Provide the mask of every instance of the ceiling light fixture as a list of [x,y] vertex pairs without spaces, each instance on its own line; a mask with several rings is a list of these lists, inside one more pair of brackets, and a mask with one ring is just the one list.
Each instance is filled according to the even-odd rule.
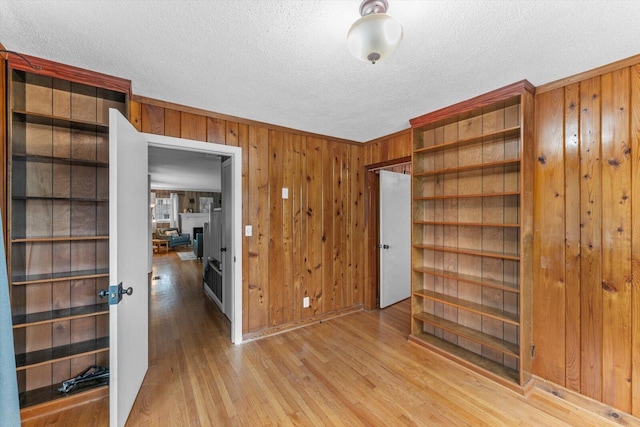
[[403,36],[403,32],[402,25],[392,17],[386,14],[388,8],[388,4],[387,0],[364,0],[360,7],[361,18],[356,21],[351,27],[347,35],[348,48],[355,57],[363,61],[374,64],[378,61],[382,60],[393,53],[399,45]]

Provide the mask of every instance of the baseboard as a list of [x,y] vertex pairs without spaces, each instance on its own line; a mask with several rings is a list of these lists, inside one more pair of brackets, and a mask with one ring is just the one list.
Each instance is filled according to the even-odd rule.
[[536,376],[533,376],[534,387],[536,392],[547,393],[554,398],[560,399],[582,410],[590,412],[599,416],[610,422],[626,426],[635,426],[640,427],[640,419],[630,414],[612,407],[606,404],[578,393]]
[[20,410],[21,421],[24,422],[36,418],[52,414],[60,411],[65,410],[91,402],[99,399],[108,398],[109,396],[109,387],[105,385],[82,392],[67,396],[44,403],[24,408]]
[[340,317],[364,310],[363,309],[363,305],[361,304],[356,306],[344,309],[338,310],[323,314],[309,317],[280,325],[263,329],[259,331],[245,334],[243,334],[243,342],[245,342],[285,332],[307,326],[316,323]]

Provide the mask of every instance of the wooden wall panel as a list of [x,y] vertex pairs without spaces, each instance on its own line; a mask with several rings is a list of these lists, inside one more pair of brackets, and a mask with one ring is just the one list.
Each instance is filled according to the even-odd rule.
[[282,198],[283,176],[283,131],[269,130],[269,150],[269,244],[268,248],[269,258],[268,271],[270,284],[269,289],[269,325],[274,326],[284,324],[284,289],[289,287],[289,283],[285,281],[283,257],[277,255],[282,255],[283,245],[284,200]]
[[[362,240],[364,211],[361,203],[364,183],[362,177],[364,146],[310,136],[290,130],[273,129],[263,126],[241,123],[212,116],[197,114],[187,107],[183,111],[169,107],[163,103],[151,103],[143,99],[139,103],[140,129],[145,132],[171,136],[176,136],[242,147],[242,225],[253,225],[253,237],[243,237],[243,273],[242,296],[243,334],[250,337],[271,333],[314,316],[325,316],[341,310],[357,309],[363,305],[362,287],[364,247]],[[310,296],[311,308],[302,309],[303,296]],[[289,188],[289,199],[282,200],[282,187]]]
[[164,135],[169,136],[176,137],[180,137],[182,133],[181,124],[181,112],[179,111],[168,109],[164,109]]
[[[289,195],[288,199],[282,200],[283,209],[282,212],[282,259],[281,257],[283,280],[284,283],[282,292],[283,296],[283,323],[291,322],[296,320],[296,314],[299,310],[299,302],[298,297],[296,293],[296,284],[294,276],[294,252],[299,234],[294,225],[295,217],[295,204],[297,200],[296,195],[297,189],[295,186],[296,162],[296,158],[294,150],[294,136],[288,132],[283,135],[282,158],[282,166],[283,171],[282,182],[282,187],[288,189]],[[297,287],[299,290],[299,283],[297,283]]]
[[[625,65],[616,70],[607,69],[604,73],[538,92],[536,96],[536,150],[534,222],[535,226],[533,318],[535,353],[533,370],[537,375],[618,409],[640,416],[640,296],[637,290],[640,261],[640,231],[636,213],[640,208],[639,140],[640,136],[640,65]],[[562,190],[555,189],[561,181],[565,185]],[[556,200],[562,198],[562,210]]]
[[206,124],[207,142],[221,144],[226,146],[226,137],[225,120],[210,117],[206,119]]
[[600,77],[580,83],[580,137],[581,189],[580,198],[581,236],[580,241],[581,269],[580,273],[581,295],[581,393],[597,400],[602,398],[601,354],[602,344],[602,332],[601,260],[602,256],[601,239],[601,210],[597,207],[601,206],[601,183],[600,160],[601,147],[600,132]]
[[603,402],[626,411],[630,411],[631,385],[628,380],[631,376],[631,219],[630,187],[629,102],[630,91],[629,68],[602,75],[602,112],[601,116],[602,128],[602,241],[603,259],[602,268],[603,324],[607,331],[603,337],[602,375],[603,379]]
[[636,235],[640,227],[640,197],[633,197],[636,194],[640,194],[640,65],[636,65],[631,68],[631,136],[632,186],[632,215],[633,220],[632,229],[633,236],[632,243],[632,308],[632,374],[631,378],[632,390],[632,407],[631,412],[637,415],[640,414],[640,351],[636,350],[640,348],[640,239]]
[[327,144],[323,144],[321,154],[323,167],[322,168],[322,186],[323,190],[322,199],[322,218],[323,222],[322,227],[323,232],[321,238],[322,254],[322,258],[321,262],[323,275],[322,280],[322,306],[321,311],[326,312],[331,310],[336,306],[335,295],[335,290],[333,285],[334,265],[334,219],[337,215],[333,208],[335,195],[333,186],[335,170],[332,155],[333,142],[328,142]]
[[[240,125],[236,123],[235,126],[227,127],[229,136],[229,130],[234,131],[237,136],[238,145],[242,150],[242,208],[243,225],[250,224],[249,220],[250,216],[249,206],[249,179],[250,175],[249,162],[249,127],[245,124]],[[249,300],[249,266],[252,261],[249,254],[249,238],[243,235],[243,274],[242,297],[243,323],[243,333],[249,332],[249,323],[250,311],[248,302]]]
[[307,223],[307,229],[306,233],[307,241],[306,279],[310,301],[310,308],[304,311],[305,317],[322,313],[323,305],[323,289],[322,276],[323,224],[322,212],[323,206],[323,171],[324,167],[322,155],[322,141],[316,138],[307,138],[307,156],[306,193],[307,203],[306,207]]
[[565,384],[565,306],[564,203],[564,193],[563,122],[564,89],[558,89],[536,97],[537,124],[536,129],[538,143],[535,150],[534,211],[534,247],[533,251],[534,269],[534,288],[533,292],[534,326],[533,340],[536,348],[549,349],[553,347],[554,351],[536,351],[533,366],[534,372],[547,379],[561,385]]
[[407,132],[397,135],[389,139],[389,158],[388,160],[411,156],[412,152],[411,139],[411,134],[409,130]]
[[[308,208],[308,188],[307,183],[309,179],[307,172],[307,137],[296,138],[294,148],[297,154],[298,167],[296,171],[297,182],[295,186],[298,197],[297,207],[299,220],[295,230],[299,230],[299,248],[297,260],[294,264],[296,278],[299,284],[299,293],[296,300],[294,296],[294,304],[298,304],[305,297],[310,297],[309,286],[309,281],[307,280],[309,244],[308,237],[308,225],[309,221]],[[299,304],[300,309],[296,319],[301,319],[308,316],[309,308],[304,308]]]
[[365,239],[364,208],[364,168],[365,164],[362,156],[363,150],[357,146],[350,146],[351,152],[349,172],[350,178],[350,206],[349,219],[350,221],[348,246],[350,255],[348,269],[350,276],[350,283],[347,301],[347,306],[362,304],[364,300],[364,285],[365,281],[364,260],[364,256],[366,249],[364,245]]
[[580,206],[580,183],[579,140],[578,136],[580,104],[579,99],[579,83],[565,87],[564,100],[565,109],[564,114],[565,180],[565,202],[566,224],[565,236],[566,296],[566,342],[565,363],[566,367],[565,378],[565,387],[571,390],[579,392],[580,388],[580,276],[580,210],[573,208]]
[[141,116],[142,114],[141,109],[141,105],[139,102],[131,101],[129,108],[129,120],[136,130],[141,131],[142,127],[141,122]]
[[[239,133],[239,124],[235,122],[231,122],[227,121],[225,124],[226,134],[225,141],[226,145],[236,146],[240,146]],[[243,148],[243,153],[247,153],[246,152]]]
[[269,226],[268,219],[269,212],[268,205],[268,196],[269,174],[268,167],[269,157],[268,142],[269,134],[267,129],[249,125],[249,139],[248,156],[250,172],[248,178],[250,199],[248,207],[249,217],[249,223],[253,227],[252,237],[247,239],[249,252],[248,287],[248,302],[247,309],[249,313],[249,330],[259,330],[268,326],[269,309],[268,304],[269,300],[268,241]]
[[181,112],[180,117],[180,137],[182,138],[203,141],[207,141],[207,118],[203,116],[184,112]]
[[141,128],[142,132],[150,133],[154,134],[165,135],[165,109],[157,106],[142,104],[141,109]]
[[412,152],[411,139],[411,134],[410,129],[405,130],[392,135],[367,142],[365,145],[365,153],[364,157],[365,165],[368,165],[383,162],[410,156]]
[[333,264],[333,276],[330,285],[330,289],[333,308],[338,309],[345,307],[344,292],[345,290],[343,285],[347,276],[346,264],[345,260],[347,251],[345,237],[347,231],[345,217],[345,205],[348,195],[345,191],[344,183],[348,184],[347,176],[345,172],[345,165],[349,161],[348,148],[343,144],[333,143],[331,149],[331,159],[333,171],[332,176],[333,197],[331,202],[331,207],[333,214],[331,227],[332,231],[333,243],[330,262]]

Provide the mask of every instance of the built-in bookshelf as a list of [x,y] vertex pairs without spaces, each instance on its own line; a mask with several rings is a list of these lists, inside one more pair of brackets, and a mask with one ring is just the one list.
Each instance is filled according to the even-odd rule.
[[533,86],[524,81],[411,120],[413,134],[412,213],[412,312],[411,341],[419,344],[483,374],[511,388],[521,390],[531,377],[531,321],[532,181],[532,164]]
[[8,78],[8,227],[8,260],[17,373],[21,407],[27,407],[66,397],[56,390],[62,382],[78,374],[91,365],[109,366],[109,312],[107,302],[98,296],[100,289],[108,288],[109,266],[109,142],[108,109],[115,108],[126,114],[130,82],[34,58],[31,62],[42,68],[35,70],[17,56],[10,56]]

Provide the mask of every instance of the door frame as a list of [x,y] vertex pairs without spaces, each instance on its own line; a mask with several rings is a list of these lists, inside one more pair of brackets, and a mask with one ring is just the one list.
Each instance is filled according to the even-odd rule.
[[406,157],[385,161],[364,166],[365,192],[365,210],[364,214],[365,240],[366,244],[365,255],[364,306],[365,310],[373,310],[380,307],[379,284],[379,272],[380,260],[378,247],[379,237],[379,174],[376,172],[383,169],[391,169],[403,165],[411,165],[412,159],[411,155]]
[[242,333],[242,217],[242,148],[238,147],[154,134],[143,133],[148,142],[148,146],[186,151],[199,152],[223,156],[228,156],[232,158],[232,193],[233,253],[234,260],[232,292],[231,298],[232,302],[231,331],[231,340],[233,344],[240,344],[243,338]]

